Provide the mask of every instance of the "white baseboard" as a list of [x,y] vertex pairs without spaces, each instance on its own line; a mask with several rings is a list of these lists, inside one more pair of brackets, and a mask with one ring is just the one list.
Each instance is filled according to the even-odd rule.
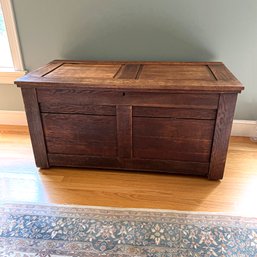
[[0,125],[20,125],[22,126],[27,125],[27,121],[26,116],[24,111],[12,111],[0,110]]
[[[256,121],[246,120],[235,120],[233,121],[232,132],[232,136],[255,137],[257,137],[257,125]],[[27,125],[27,123],[26,116],[24,111],[10,111],[0,110],[0,125]]]
[[251,137],[257,138],[257,123],[256,121],[248,120],[234,120],[233,123],[231,135],[232,133],[232,136],[236,136]]

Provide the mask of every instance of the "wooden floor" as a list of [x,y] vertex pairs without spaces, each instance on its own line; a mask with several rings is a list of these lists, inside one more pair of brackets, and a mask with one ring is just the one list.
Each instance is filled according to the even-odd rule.
[[223,212],[230,212],[242,215],[257,216],[257,143],[252,141],[248,138],[235,137],[231,139],[226,167],[225,176],[222,181],[208,181],[206,178],[163,174],[132,172],[103,171],[76,169],[53,168],[46,170],[40,170],[35,166],[28,132],[26,127],[20,127],[0,126],[0,202],[25,202],[48,203],[74,204],[104,206],[169,209],[180,210]]

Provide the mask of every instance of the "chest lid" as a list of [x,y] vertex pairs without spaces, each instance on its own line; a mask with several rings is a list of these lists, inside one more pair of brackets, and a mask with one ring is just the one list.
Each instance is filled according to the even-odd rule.
[[55,60],[43,67],[29,73],[15,82],[19,87],[53,87],[77,87],[105,89],[138,90],[148,90],[152,91],[167,90],[177,90],[182,91],[186,90],[226,92],[239,92],[243,89],[242,85],[226,67],[223,63],[217,62],[127,62],[115,61],[111,62],[93,61],[81,61]]

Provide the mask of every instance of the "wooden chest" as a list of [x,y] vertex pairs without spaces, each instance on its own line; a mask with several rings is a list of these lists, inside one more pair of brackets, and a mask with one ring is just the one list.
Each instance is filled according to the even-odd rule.
[[222,63],[186,63],[164,62],[117,62],[77,61],[57,60],[17,80],[16,84],[21,87],[30,131],[35,160],[38,167],[45,168],[56,166],[89,167],[96,168],[153,171],[206,176],[210,179],[221,179],[223,175],[229,139],[237,95],[244,88],[241,84]]

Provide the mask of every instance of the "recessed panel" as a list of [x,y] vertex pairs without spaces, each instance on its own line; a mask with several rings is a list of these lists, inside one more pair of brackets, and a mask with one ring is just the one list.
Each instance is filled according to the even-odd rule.
[[116,134],[116,116],[85,115],[75,114],[54,114],[42,113],[42,119],[48,153],[61,154],[69,154],[93,156],[98,156],[115,157],[117,149]]
[[133,157],[140,159],[148,159],[171,160],[181,161],[202,162],[209,162],[215,120],[198,120],[184,119],[162,118],[138,117],[133,117]]
[[110,65],[91,64],[85,65],[87,64],[79,63],[75,64],[71,63],[66,63],[49,73],[44,76],[44,77],[55,78],[79,78],[83,79],[88,78],[97,78],[110,79],[114,77],[119,70],[121,66],[122,65],[114,65],[108,64]]
[[139,78],[142,79],[151,79],[156,80],[161,79],[166,80],[164,79],[177,80],[208,80],[215,81],[216,79],[207,65],[175,65],[177,64],[171,65],[150,64],[148,65],[144,65],[140,75]]

